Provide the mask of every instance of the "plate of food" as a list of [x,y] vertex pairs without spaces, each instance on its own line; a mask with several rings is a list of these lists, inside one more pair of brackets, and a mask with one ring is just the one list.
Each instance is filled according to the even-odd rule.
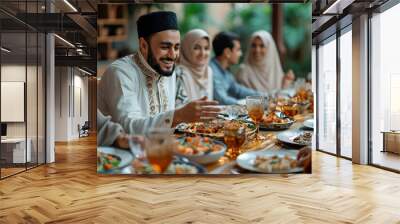
[[132,161],[134,158],[132,154],[128,151],[111,147],[98,147],[97,150],[97,172],[102,173],[107,173],[112,172],[116,170],[120,170],[125,167],[130,165]]
[[286,116],[284,113],[278,111],[276,112],[271,112],[264,116],[260,123],[260,129],[269,130],[274,130],[274,131],[287,129],[292,126],[295,122],[295,120],[291,118]]
[[297,173],[305,171],[302,167],[298,167],[296,158],[298,151],[296,150],[265,150],[263,151],[257,151],[247,152],[239,155],[236,161],[239,167],[248,170],[261,173],[274,173],[278,174],[287,173]]
[[308,128],[309,129],[314,129],[314,119],[308,119],[303,122],[304,127]]
[[[179,156],[174,156],[174,159],[163,174],[186,174],[184,175],[191,174],[206,174],[207,170],[202,166],[194,162],[188,160],[187,158]],[[151,165],[145,161],[137,160],[135,160],[133,164],[134,172],[134,174],[155,174]]]
[[225,153],[226,149],[226,145],[220,141],[214,140],[208,137],[196,136],[192,137],[188,136],[186,137],[182,137],[178,139],[179,144],[176,152],[175,153],[183,157],[187,158],[191,161],[201,164],[207,164],[215,162],[219,160]]
[[255,137],[256,127],[254,123],[249,121],[243,120],[234,120],[226,121],[218,119],[207,122],[184,123],[179,124],[175,129],[179,132],[192,134],[219,139],[223,140],[224,136],[224,127],[227,125],[239,125],[245,127],[246,131],[246,135],[249,140]]
[[277,139],[282,142],[287,144],[299,146],[310,146],[312,141],[312,132],[308,131],[292,130],[290,131],[286,131],[281,133],[277,135]]

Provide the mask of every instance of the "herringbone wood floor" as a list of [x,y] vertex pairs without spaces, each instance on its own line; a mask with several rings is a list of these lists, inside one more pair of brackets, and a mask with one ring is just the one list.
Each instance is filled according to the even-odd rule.
[[0,223],[173,223],[374,223],[400,223],[400,175],[367,166],[352,165],[350,161],[336,158],[316,151],[313,155],[313,175],[266,176],[205,177],[180,178],[170,177],[161,178],[122,176],[100,176],[96,174],[96,155],[95,138],[91,137],[78,142],[57,145],[56,156],[57,160],[55,164],[40,167],[7,179],[0,181]]

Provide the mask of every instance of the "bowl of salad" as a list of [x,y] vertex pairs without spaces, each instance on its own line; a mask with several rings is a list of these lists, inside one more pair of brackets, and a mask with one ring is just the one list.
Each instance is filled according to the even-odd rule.
[[175,153],[180,156],[186,157],[191,161],[201,164],[207,164],[212,163],[217,161],[224,155],[227,148],[225,144],[220,141],[208,137],[196,136],[188,136],[179,138],[178,139],[179,144]]
[[115,148],[111,147],[98,147],[97,150],[97,172],[100,173],[118,173],[123,168],[130,165],[133,160],[133,156],[129,151]]

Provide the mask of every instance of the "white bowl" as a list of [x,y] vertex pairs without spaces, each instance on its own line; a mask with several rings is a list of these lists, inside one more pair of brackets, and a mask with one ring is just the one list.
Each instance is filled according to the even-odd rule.
[[215,140],[211,140],[212,142],[217,144],[222,145],[222,149],[216,152],[211,152],[207,154],[199,155],[188,155],[175,152],[175,154],[180,156],[185,157],[191,161],[201,164],[209,164],[218,161],[225,153],[227,148],[225,144],[220,141]]

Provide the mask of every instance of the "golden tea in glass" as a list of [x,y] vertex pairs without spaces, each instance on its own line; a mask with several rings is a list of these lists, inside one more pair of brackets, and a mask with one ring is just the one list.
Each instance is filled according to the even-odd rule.
[[224,141],[228,148],[227,155],[230,159],[236,159],[237,157],[240,153],[240,148],[244,143],[246,139],[245,127],[230,126],[226,126],[224,129]]
[[171,129],[155,129],[146,135],[146,141],[145,147],[146,155],[148,162],[152,165],[153,169],[156,173],[163,173],[169,166],[173,159],[173,153],[177,146],[177,142],[176,142],[174,137],[173,137]]
[[262,120],[264,113],[264,97],[262,96],[247,96],[246,99],[246,105],[248,112],[249,117],[255,122],[256,126],[256,135],[255,140],[258,141],[259,122]]
[[248,114],[251,119],[256,123],[260,122],[264,114],[264,110],[263,107],[253,107],[249,109]]
[[282,112],[286,114],[284,115],[290,116],[288,117],[293,117],[298,114],[298,108],[294,105],[285,105],[281,108],[283,109]]

